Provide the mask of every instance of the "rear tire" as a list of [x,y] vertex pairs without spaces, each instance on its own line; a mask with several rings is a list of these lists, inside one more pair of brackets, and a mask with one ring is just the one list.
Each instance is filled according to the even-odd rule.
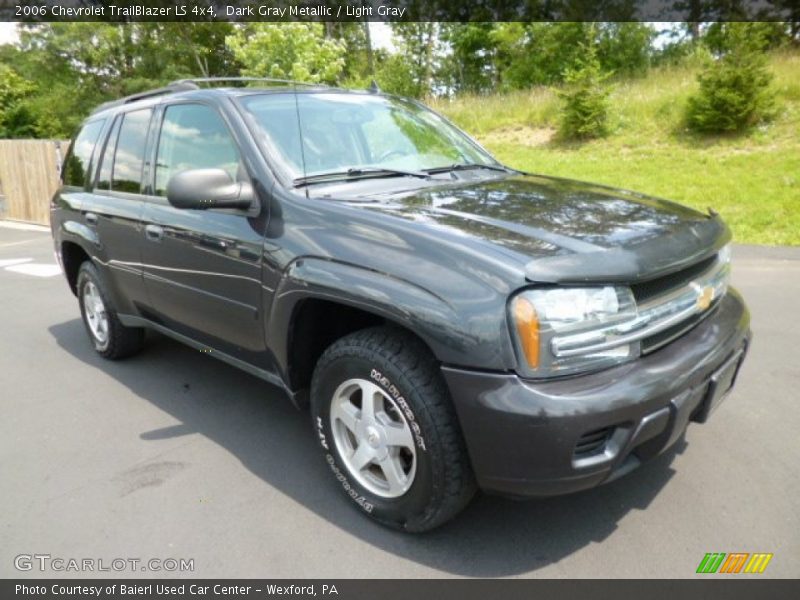
[[124,358],[135,354],[142,348],[144,340],[144,332],[143,328],[126,327],[120,322],[107,290],[99,273],[91,262],[85,261],[80,265],[77,281],[77,292],[82,318],[91,342],[98,354],[108,359],[115,360]]
[[450,520],[468,504],[475,492],[476,486],[456,415],[435,359],[425,345],[411,334],[389,327],[376,327],[356,332],[338,340],[323,353],[314,371],[311,389],[311,409],[314,425],[327,462],[336,480],[351,500],[373,519],[388,526],[412,532],[428,531]]

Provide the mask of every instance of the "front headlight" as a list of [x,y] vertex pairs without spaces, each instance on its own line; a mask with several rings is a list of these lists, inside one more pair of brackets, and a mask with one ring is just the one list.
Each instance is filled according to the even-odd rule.
[[633,321],[637,318],[636,306],[631,289],[624,287],[605,286],[583,288],[573,287],[528,290],[516,296],[511,303],[512,318],[516,328],[519,354],[525,359],[530,377],[545,377],[601,369],[639,356],[639,342],[615,346],[614,348],[575,355],[557,354],[559,340],[579,341],[583,344],[590,344],[593,338],[598,337],[598,332]]

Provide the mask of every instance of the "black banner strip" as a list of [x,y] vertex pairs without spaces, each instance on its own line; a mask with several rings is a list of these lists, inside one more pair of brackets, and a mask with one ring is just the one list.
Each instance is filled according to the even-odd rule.
[[201,600],[220,599],[263,600],[276,597],[308,598],[346,600],[402,600],[435,598],[439,600],[485,600],[490,597],[505,600],[529,600],[533,598],[557,598],[561,600],[587,599],[596,600],[627,598],[645,598],[649,600],[683,600],[721,598],[729,600],[800,598],[800,582],[796,580],[769,580],[754,576],[712,576],[703,579],[683,580],[478,580],[461,579],[441,580],[285,580],[250,579],[226,580],[115,580],[107,579],[87,580],[71,579],[49,580],[3,580],[0,584],[0,596],[6,600],[24,598],[71,600],[93,598],[102,600],[123,599],[190,599]]
[[314,21],[320,22],[351,21],[453,22],[536,21],[653,21],[666,22],[751,21],[800,21],[800,0],[222,0],[173,0],[0,0],[0,21],[76,22],[81,21],[125,22],[142,21],[263,21],[267,22]]

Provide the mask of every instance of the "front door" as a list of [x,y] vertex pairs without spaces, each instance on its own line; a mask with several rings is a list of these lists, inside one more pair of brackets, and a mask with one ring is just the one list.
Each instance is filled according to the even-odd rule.
[[249,211],[229,209],[178,209],[168,203],[166,197],[167,184],[174,174],[189,169],[222,168],[236,181],[248,177],[236,142],[225,121],[216,109],[202,103],[169,104],[164,110],[156,148],[153,182],[144,213],[144,238],[142,255],[145,283],[154,319],[173,330],[232,356],[263,367],[265,348],[261,299],[261,259],[266,219],[263,206],[259,215]]

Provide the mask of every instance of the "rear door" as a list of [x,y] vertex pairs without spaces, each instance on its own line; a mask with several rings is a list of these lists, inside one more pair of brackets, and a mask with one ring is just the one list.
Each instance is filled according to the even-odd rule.
[[123,313],[137,314],[146,302],[141,265],[141,219],[144,208],[143,183],[147,169],[145,162],[148,142],[148,134],[153,113],[151,107],[119,114],[115,117],[102,149],[91,191],[85,198],[81,207],[85,224],[96,231],[98,246],[95,261],[104,272],[119,311]]
[[265,348],[261,309],[261,257],[266,218],[259,212],[228,209],[178,209],[169,204],[166,198],[167,183],[174,174],[188,169],[219,168],[226,170],[234,181],[250,178],[241,157],[238,143],[226,120],[214,106],[200,103],[167,104],[163,109],[154,155],[154,169],[150,192],[144,213],[143,258],[145,283],[153,310],[153,318],[171,329],[252,364],[263,366]]

